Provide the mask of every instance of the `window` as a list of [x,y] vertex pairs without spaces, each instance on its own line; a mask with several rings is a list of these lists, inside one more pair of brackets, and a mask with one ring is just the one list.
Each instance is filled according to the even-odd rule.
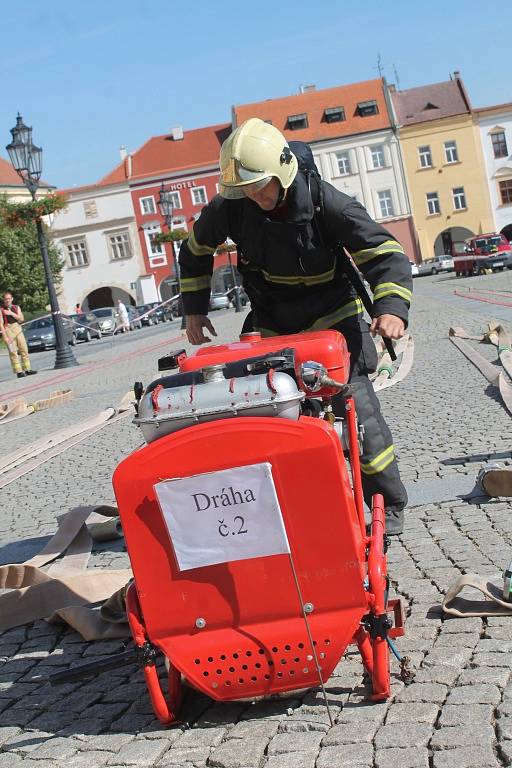
[[431,193],[427,193],[426,195],[428,211],[429,215],[439,214],[441,212],[440,209],[439,197],[437,192],[433,192]]
[[458,188],[453,188],[452,192],[453,196],[453,201],[455,210],[461,210],[466,209],[466,202],[465,195],[463,186]]
[[173,209],[181,209],[182,207],[181,199],[180,194],[179,192],[171,192],[170,195],[170,200],[172,204]]
[[373,100],[357,103],[357,111],[359,116],[363,117],[368,116],[375,115],[379,114],[377,102]]
[[373,169],[381,168],[385,166],[384,149],[384,145],[376,145],[371,147],[371,151],[372,165]]
[[432,162],[432,156],[430,146],[427,145],[418,147],[418,150],[420,162],[420,167],[425,168],[432,167],[433,163]]
[[329,123],[340,122],[345,120],[345,112],[343,106],[327,108],[324,111],[324,118],[325,122]]
[[340,152],[336,153],[336,157],[338,165],[339,175],[346,175],[351,174],[351,167],[349,153],[347,152]]
[[144,227],[145,236],[148,255],[150,266],[153,267],[163,266],[167,264],[167,259],[164,246],[154,241],[155,237],[161,230],[159,224],[153,223],[155,224],[149,224]]
[[155,201],[153,196],[144,197],[140,198],[140,205],[142,214],[152,214],[156,213]]
[[89,265],[89,261],[85,239],[66,243],[68,266],[70,268],[75,268]]
[[499,186],[501,197],[501,204],[512,204],[512,180],[507,180],[505,181],[499,182]]
[[506,139],[504,131],[500,131],[491,134],[492,144],[495,158],[507,157],[508,153]]
[[308,121],[306,112],[301,114],[291,115],[287,117],[287,125],[286,127],[290,130],[298,130],[308,128]]
[[125,231],[109,234],[108,238],[110,247],[111,257],[112,260],[119,260],[131,258],[133,254],[131,244],[129,232]]
[[389,217],[394,215],[394,210],[392,197],[391,190],[385,190],[377,193],[378,195],[381,213],[381,217]]
[[456,142],[454,141],[449,141],[444,143],[446,163],[453,163],[458,162],[458,156]]
[[206,189],[203,185],[202,187],[196,187],[191,189],[191,193],[192,201],[193,205],[203,205],[207,203]]

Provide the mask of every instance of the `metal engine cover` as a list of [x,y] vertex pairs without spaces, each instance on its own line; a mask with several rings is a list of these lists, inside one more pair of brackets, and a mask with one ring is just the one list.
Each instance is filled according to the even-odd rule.
[[222,372],[222,366],[213,366],[203,369],[205,381],[176,387],[165,387],[160,384],[144,394],[139,404],[138,414],[134,421],[140,427],[147,444],[170,433],[204,422],[241,416],[276,416],[292,420],[298,420],[300,413],[300,403],[305,396],[304,392],[299,391],[293,378],[284,372],[271,371],[266,374],[256,374],[226,379]]

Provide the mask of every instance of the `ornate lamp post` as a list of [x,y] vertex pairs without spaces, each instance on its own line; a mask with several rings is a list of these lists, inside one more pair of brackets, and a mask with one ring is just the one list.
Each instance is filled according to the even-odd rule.
[[[163,181],[159,193],[158,206],[161,214],[167,225],[170,234],[172,229],[173,198],[171,190],[165,187]],[[181,329],[186,329],[186,318],[183,311],[183,304],[181,298],[181,287],[179,266],[175,247],[175,243],[171,240],[171,246],[173,258],[175,276],[177,284],[182,319],[181,324]]]
[[[33,200],[35,200],[42,170],[42,149],[34,145],[32,141],[32,128],[25,126],[21,116],[18,112],[16,126],[11,130],[12,142],[6,146],[12,165],[30,192]],[[41,218],[37,216],[36,221],[37,234],[47,282],[52,318],[54,324],[56,340],[56,351],[55,368],[63,368],[79,365],[65,339],[64,326],[51,271],[46,238]]]

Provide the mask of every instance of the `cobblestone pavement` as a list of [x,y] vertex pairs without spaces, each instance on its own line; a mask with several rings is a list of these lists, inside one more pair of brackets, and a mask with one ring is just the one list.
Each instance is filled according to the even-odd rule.
[[[102,674],[92,680],[51,688],[46,680],[53,670],[107,655],[120,647],[120,641],[84,643],[78,635],[42,621],[0,635],[0,768],[155,766],[162,768],[333,768],[337,766],[379,768],[482,768],[512,763],[512,618],[443,619],[439,605],[446,587],[462,572],[473,571],[483,575],[501,574],[512,555],[512,519],[509,501],[476,499],[470,503],[459,500],[409,508],[403,536],[394,539],[389,554],[389,567],[395,590],[408,605],[406,636],[397,641],[398,648],[410,656],[415,670],[414,682],[405,688],[392,664],[392,700],[372,705],[367,699],[359,656],[350,649],[325,687],[336,724],[330,727],[319,691],[258,703],[216,704],[202,695],[189,691],[182,714],[189,727],[163,728],[153,716],[140,672],[130,665]],[[491,386],[446,338],[449,325],[463,325],[471,333],[480,333],[490,317],[501,318],[512,330],[512,309],[454,297],[453,287],[512,290],[512,272],[465,280],[443,277],[417,279],[412,328],[416,341],[415,366],[405,381],[381,394],[382,407],[393,429],[403,475],[408,484],[456,473],[475,475],[482,462],[497,455],[505,464],[512,464],[511,421]],[[118,461],[142,441],[129,418],[107,428],[10,485],[3,490],[0,530],[0,562],[20,561],[37,552],[55,527],[56,515],[79,503],[114,502],[110,477]],[[153,379],[158,351],[145,351],[149,344],[180,336],[179,329],[167,327],[143,341],[134,337],[122,352],[137,351],[136,355],[73,379],[74,401],[52,412],[43,412],[2,427],[4,452],[117,401],[135,379]],[[91,565],[123,567],[128,561],[121,542],[96,545]],[[233,312],[213,315],[221,340],[231,337],[242,322]],[[490,361],[496,358],[496,349],[482,345],[479,349]],[[108,351],[98,350],[98,360],[105,362]]]

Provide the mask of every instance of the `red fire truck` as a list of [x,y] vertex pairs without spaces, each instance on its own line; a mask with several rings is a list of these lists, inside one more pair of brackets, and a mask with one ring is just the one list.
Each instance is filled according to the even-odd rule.
[[503,234],[488,233],[469,238],[462,242],[455,242],[452,248],[454,260],[454,270],[457,276],[466,276],[484,274],[487,270],[500,271],[506,268],[512,269],[512,246]]

